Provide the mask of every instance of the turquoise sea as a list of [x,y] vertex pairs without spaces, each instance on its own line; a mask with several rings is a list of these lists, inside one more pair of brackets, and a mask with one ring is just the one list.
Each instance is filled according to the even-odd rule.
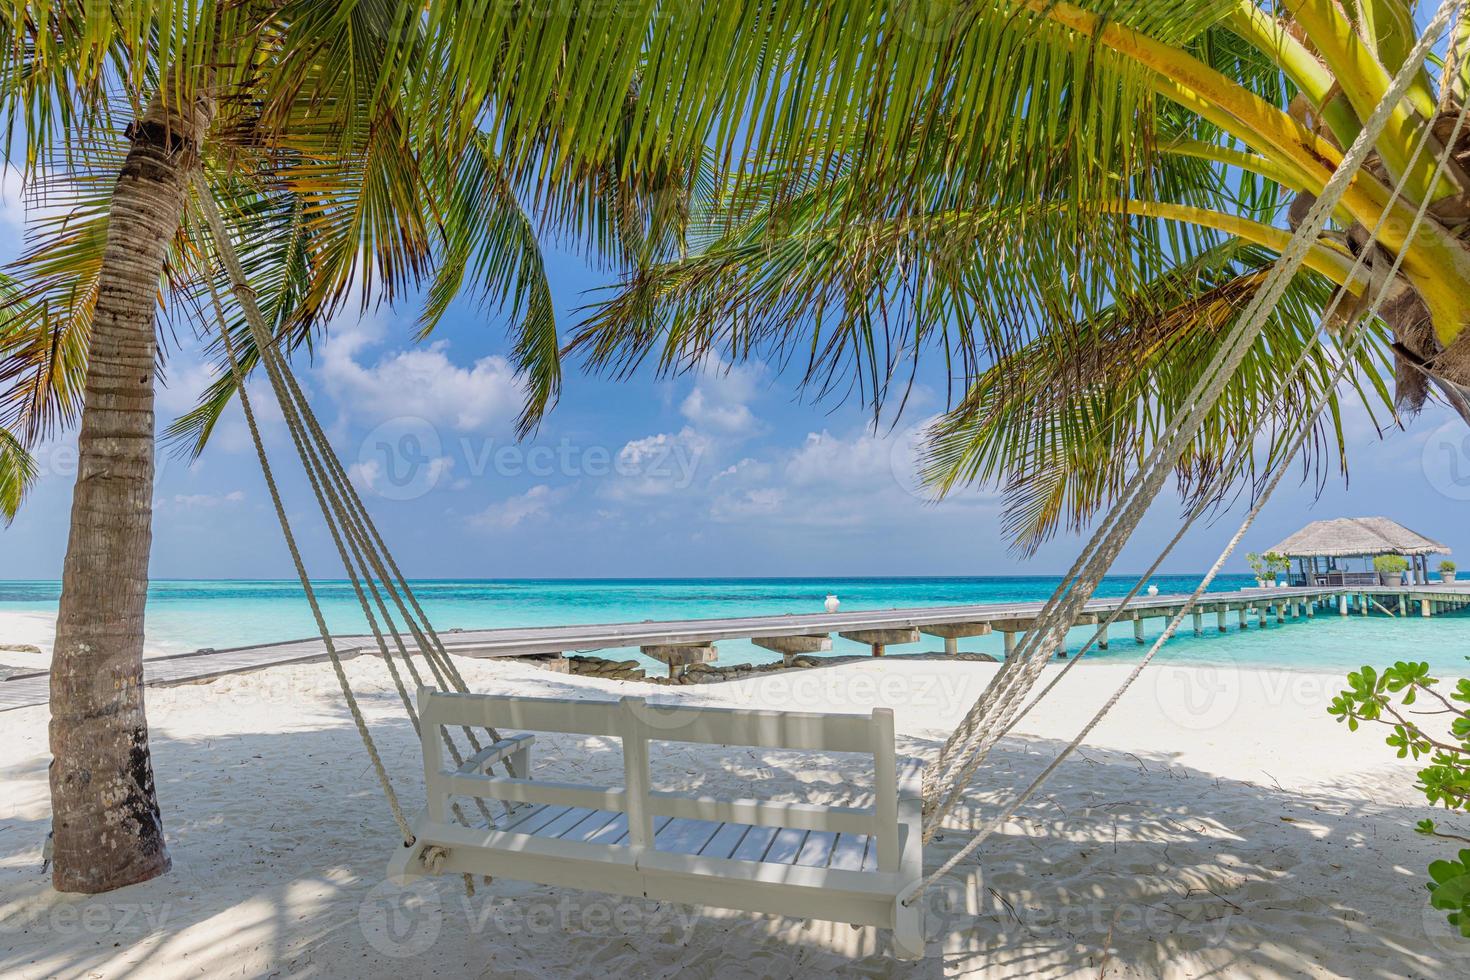
[[[421,580],[411,583],[437,629],[480,628],[669,620],[821,611],[827,593],[839,596],[843,611],[1046,599],[1058,581],[1055,577],[1017,577],[542,580]],[[1171,660],[1338,670],[1401,659],[1428,660],[1436,671],[1460,676],[1470,672],[1470,614],[1470,610],[1431,619],[1324,615],[1260,631],[1217,633],[1209,616],[1204,636],[1180,635],[1160,655]],[[222,648],[313,636],[316,630],[299,584],[293,581],[188,581],[157,581],[151,586],[147,620],[148,640],[154,647],[182,652],[204,647]],[[60,587],[56,581],[0,581],[0,611],[55,612]],[[316,583],[333,632],[366,632],[351,587],[344,582]],[[1111,650],[1088,655],[1117,663],[1138,657],[1140,648],[1133,643],[1131,625],[1115,626]],[[745,642],[721,642],[720,663],[769,662],[776,656]],[[1163,593],[1187,592],[1197,584],[1199,576],[1167,575],[1152,580]],[[961,650],[1000,653],[1001,637],[997,635],[961,641]],[[1125,595],[1135,579],[1120,575],[1104,580],[1098,595]],[[1253,584],[1247,576],[1221,576],[1214,590],[1233,590]],[[929,639],[924,644],[890,648],[893,653],[941,648],[941,641]],[[1073,650],[1085,642],[1092,630],[1077,629],[1069,639]],[[863,652],[865,648],[835,639],[834,652]],[[1147,620],[1149,637],[1162,630],[1163,620]],[[636,651],[619,651],[608,656],[636,656]]]

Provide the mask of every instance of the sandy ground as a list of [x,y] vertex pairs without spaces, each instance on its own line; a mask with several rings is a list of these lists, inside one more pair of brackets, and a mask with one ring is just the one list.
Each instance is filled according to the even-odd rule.
[[[0,611],[0,665],[28,670],[49,670],[55,634],[55,613]],[[186,651],[150,643],[145,647],[144,658],[150,658],[177,654]],[[36,647],[39,651],[23,649],[17,647]]]
[[[55,616],[50,614],[6,611],[0,613],[0,665],[30,669],[48,669],[55,633]],[[26,647],[39,648],[39,652],[29,649],[18,649]]]
[[[90,899],[53,893],[39,861],[48,823],[45,708],[0,712],[0,975],[11,977],[223,976],[748,977],[877,976],[1089,977],[1470,976],[1470,945],[1457,945],[1424,902],[1423,868],[1445,848],[1410,830],[1428,811],[1415,797],[1412,766],[1397,762],[1375,734],[1349,735],[1322,711],[1341,679],[1324,674],[1228,669],[1153,667],[1040,796],[981,850],[978,860],[928,897],[929,957],[917,965],[890,959],[887,935],[874,929],[644,902],[501,879],[466,898],[460,880],[445,878],[405,896],[382,879],[395,831],[327,665],[308,664],[150,692],[153,752],[175,870],[149,883]],[[473,689],[596,698],[635,692],[712,704],[862,711],[881,703],[895,708],[903,752],[930,754],[996,668],[983,663],[875,661],[673,691],[556,675],[523,664],[470,661],[463,667]],[[817,802],[861,799],[870,778],[860,758],[787,754],[741,748],[671,748],[654,756],[655,780]],[[925,853],[931,870],[966,840],[963,828],[979,822],[1041,767],[1121,678],[1124,667],[1084,664],[1006,741],[979,775],[965,813]],[[419,751],[380,665],[363,658],[349,664],[380,746],[410,807],[422,801]],[[615,742],[544,734],[538,738],[538,776],[617,782],[622,762]]]

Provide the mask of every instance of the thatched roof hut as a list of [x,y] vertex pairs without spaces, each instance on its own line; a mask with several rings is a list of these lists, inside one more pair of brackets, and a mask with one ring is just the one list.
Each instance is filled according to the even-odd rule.
[[1301,584],[1354,584],[1346,579],[1356,577],[1352,572],[1343,577],[1346,559],[1363,558],[1366,573],[1374,557],[1387,554],[1400,555],[1409,558],[1416,579],[1427,573],[1427,555],[1450,553],[1448,547],[1385,517],[1358,517],[1315,521],[1274,546],[1271,550],[1298,561]]
[[1414,556],[1449,553],[1448,547],[1385,517],[1359,517],[1314,521],[1270,549],[1291,557],[1371,557],[1383,554]]

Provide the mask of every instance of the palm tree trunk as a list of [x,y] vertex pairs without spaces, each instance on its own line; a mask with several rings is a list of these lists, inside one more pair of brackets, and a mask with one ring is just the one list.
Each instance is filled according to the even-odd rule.
[[170,869],[155,792],[142,687],[143,630],[151,531],[154,438],[153,385],[156,352],[155,313],[166,254],[179,226],[199,148],[213,113],[209,101],[174,99],[170,108],[156,98],[129,132],[131,146],[114,189],[90,347],[70,531],[50,680],[54,882],[57,890],[96,893],[149,879]]

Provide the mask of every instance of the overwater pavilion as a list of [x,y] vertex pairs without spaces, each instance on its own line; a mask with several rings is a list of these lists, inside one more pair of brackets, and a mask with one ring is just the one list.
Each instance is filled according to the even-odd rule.
[[[1375,585],[1379,582],[1372,563],[1376,556],[1390,554],[1402,556],[1409,560],[1410,583],[1428,583],[1428,555],[1450,553],[1448,547],[1385,517],[1357,517],[1314,521],[1269,549],[1287,556],[1297,565],[1291,576],[1291,585],[1303,586]],[[1351,567],[1361,560],[1361,568]]]

